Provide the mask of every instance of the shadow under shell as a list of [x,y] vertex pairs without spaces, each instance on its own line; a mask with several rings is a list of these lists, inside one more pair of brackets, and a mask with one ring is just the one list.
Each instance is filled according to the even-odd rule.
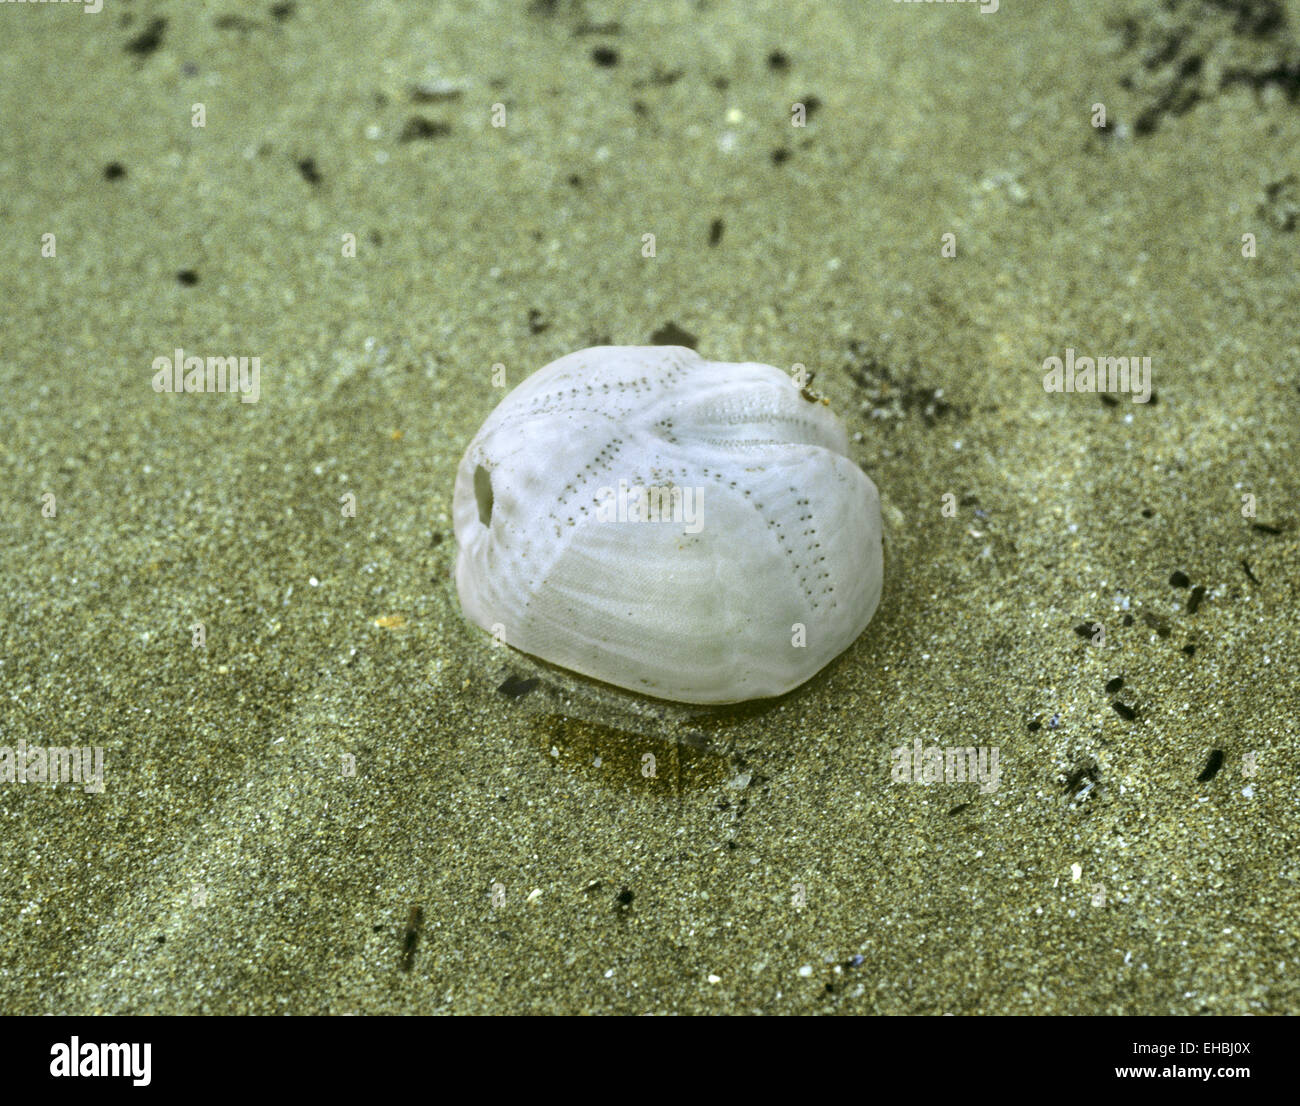
[[619,731],[674,742],[699,750],[724,755],[730,751],[725,732],[730,725],[763,715],[799,694],[799,687],[783,696],[722,705],[680,703],[635,693],[551,664],[500,643],[476,626],[472,626],[475,648],[483,654],[480,667],[496,692],[514,701],[530,714],[555,715]]

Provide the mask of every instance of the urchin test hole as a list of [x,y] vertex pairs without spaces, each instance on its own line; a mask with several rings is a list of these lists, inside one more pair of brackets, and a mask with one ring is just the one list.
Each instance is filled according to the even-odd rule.
[[480,522],[486,527],[490,525],[494,501],[490,473],[480,464],[475,470],[474,477],[474,488]]

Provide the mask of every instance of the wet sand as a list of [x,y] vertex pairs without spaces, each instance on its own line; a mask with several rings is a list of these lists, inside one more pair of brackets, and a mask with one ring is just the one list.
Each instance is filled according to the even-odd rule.
[[[1276,73],[1300,42],[1300,4],[1274,25],[1244,26],[1209,4],[1094,3],[1081,10],[845,3],[456,3],[437,5],[132,5],[131,11],[0,5],[0,224],[2,228],[0,746],[102,748],[104,789],[0,781],[0,1013],[808,1013],[1283,1014],[1300,1012],[1297,681],[1300,515],[1299,106]],[[890,507],[884,600],[864,636],[790,697],[708,722],[704,749],[603,719],[548,714],[544,688],[518,694],[509,659],[485,651],[458,614],[450,494],[459,454],[502,394],[490,380],[498,362],[512,384],[562,354],[597,343],[644,344],[672,323],[711,358],[809,366]],[[1152,399],[1043,391],[1044,360],[1076,355],[1151,357]],[[187,355],[259,358],[259,396],[154,391],[155,360]],[[894,782],[895,749],[997,748],[999,784]]]

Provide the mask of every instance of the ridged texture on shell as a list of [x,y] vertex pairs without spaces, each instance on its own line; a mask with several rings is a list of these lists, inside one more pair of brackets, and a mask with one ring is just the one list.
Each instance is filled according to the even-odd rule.
[[[854,641],[876,610],[882,586],[881,524],[877,488],[849,457],[845,429],[828,407],[805,397],[786,373],[764,364],[710,362],[684,347],[594,347],[565,356],[537,372],[508,394],[484,423],[461,461],[454,496],[458,592],[466,616],[485,629],[502,626],[507,644],[551,663],[648,695],[692,703],[723,703],[781,694],[801,684]],[[620,484],[698,489],[698,525],[682,514],[666,521],[620,521],[602,517],[601,505]],[[797,646],[795,624],[804,626],[805,646]]]

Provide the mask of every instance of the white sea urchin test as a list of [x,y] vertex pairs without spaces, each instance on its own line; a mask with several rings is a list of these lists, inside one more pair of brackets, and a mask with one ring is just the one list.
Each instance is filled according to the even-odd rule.
[[542,368],[509,393],[485,421],[460,462],[454,497],[457,590],[466,617],[522,652],[622,688],[686,703],[727,703],[785,693],[805,681],[857,639],[877,608],[882,588],[882,529],[877,489],[848,455],[848,438],[838,418],[783,371],[764,364],[710,362],[686,347],[606,347],[577,351]]

